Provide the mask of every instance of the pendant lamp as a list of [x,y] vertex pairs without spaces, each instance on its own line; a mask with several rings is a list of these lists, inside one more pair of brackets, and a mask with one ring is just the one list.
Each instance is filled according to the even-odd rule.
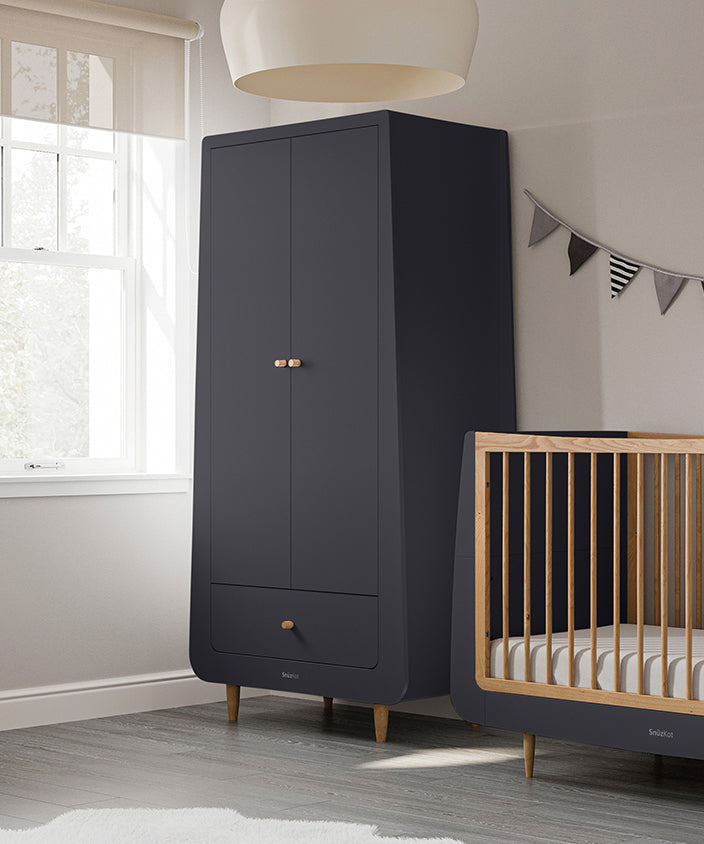
[[477,35],[478,12],[475,0],[224,0],[220,17],[222,41],[234,85],[240,90],[268,98],[320,102],[366,102],[414,99],[447,93],[464,86]]

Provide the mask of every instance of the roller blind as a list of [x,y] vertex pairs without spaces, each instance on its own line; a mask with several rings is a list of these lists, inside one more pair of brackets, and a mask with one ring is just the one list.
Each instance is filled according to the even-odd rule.
[[85,0],[6,0],[0,3],[0,111],[10,116],[153,135],[181,138],[185,137],[185,42],[200,37],[201,31],[198,23]]

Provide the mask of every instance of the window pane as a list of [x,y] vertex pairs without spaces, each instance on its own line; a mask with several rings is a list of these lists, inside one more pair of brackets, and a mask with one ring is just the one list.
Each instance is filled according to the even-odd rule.
[[67,155],[65,159],[66,175],[66,240],[65,249],[69,251],[99,254],[114,254],[114,216],[115,166],[114,161]]
[[0,262],[0,357],[3,361],[3,377],[0,381],[0,458],[49,459],[84,457],[115,458],[122,453],[122,279],[119,271]]
[[12,139],[16,141],[56,146],[58,129],[57,125],[36,120],[25,120],[16,118],[7,120],[10,127]]
[[109,129],[113,128],[113,87],[114,65],[113,59],[79,52],[69,51],[67,55],[67,122],[84,126],[91,126]]
[[123,361],[122,274],[117,270],[92,269],[87,272],[89,308],[88,318],[89,330],[88,360],[89,366],[89,458],[116,458],[121,456],[123,449],[123,391],[124,369]]
[[114,153],[115,147],[115,136],[114,132],[107,130],[95,129],[72,126],[64,127],[67,147],[78,150],[93,151],[108,153]]
[[11,156],[12,165],[11,170],[12,190],[11,197],[11,225],[12,229],[11,246],[18,248],[41,248],[56,250],[57,246],[57,155],[53,153],[14,149]]
[[18,116],[57,121],[57,49],[19,42],[12,42],[12,113]]

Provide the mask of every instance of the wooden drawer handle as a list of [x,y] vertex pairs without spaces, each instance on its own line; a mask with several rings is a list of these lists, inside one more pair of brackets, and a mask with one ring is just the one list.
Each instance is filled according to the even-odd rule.
[[294,627],[294,622],[290,620],[285,620],[281,622],[281,628],[284,629],[293,629]]

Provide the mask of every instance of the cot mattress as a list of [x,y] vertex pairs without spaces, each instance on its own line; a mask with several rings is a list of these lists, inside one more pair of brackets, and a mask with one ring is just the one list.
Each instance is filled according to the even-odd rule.
[[[686,699],[685,628],[668,628],[668,652],[667,661],[668,693],[670,697]],[[661,626],[644,625],[644,694],[661,695]],[[623,623],[620,627],[620,692],[637,693],[637,625]],[[597,627],[597,685],[599,689],[614,691],[614,665],[613,626]],[[578,629],[574,635],[574,686],[591,688],[591,654],[589,629]],[[567,632],[552,633],[552,683],[568,686],[568,673],[569,657]],[[694,629],[692,633],[692,698],[704,701],[704,630]],[[532,635],[530,641],[530,680],[545,683],[546,673],[546,648],[544,635]],[[525,650],[523,636],[508,638],[509,666],[508,679],[524,680]],[[496,639],[491,642],[491,677],[503,678],[503,639]]]

